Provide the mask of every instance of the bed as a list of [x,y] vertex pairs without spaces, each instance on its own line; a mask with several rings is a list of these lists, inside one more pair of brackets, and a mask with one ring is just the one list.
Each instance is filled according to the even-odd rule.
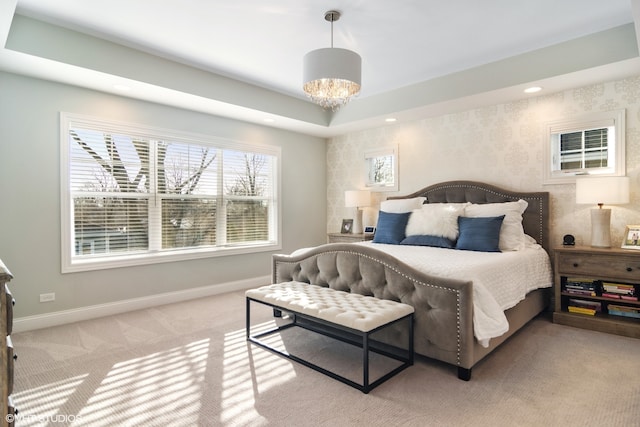
[[[415,309],[414,346],[417,354],[456,366],[459,379],[469,380],[474,366],[548,306],[552,276],[549,257],[548,217],[549,213],[549,196],[547,192],[517,192],[474,181],[450,181],[429,186],[406,196],[389,198],[383,202],[373,243],[335,243],[299,250],[289,255],[277,254],[273,256],[272,274],[274,283],[296,281],[411,304]],[[509,227],[518,226],[525,237],[521,244],[502,240],[513,233],[506,233],[507,222]],[[404,340],[405,331],[396,330],[383,337],[392,344]],[[427,235],[427,243],[416,243],[413,232],[432,234],[433,229],[447,237]],[[451,240],[451,214],[458,225],[456,237]],[[522,289],[510,291],[504,283],[518,283]],[[392,229],[407,234],[395,242]],[[488,317],[488,325],[480,326],[483,317]],[[467,269],[470,265],[482,266],[481,270]],[[495,300],[487,308],[484,301],[489,299]],[[513,216],[512,209],[519,209],[520,214]],[[502,293],[514,293],[508,299]],[[493,289],[494,283],[499,284],[497,291]],[[506,215],[499,215],[504,209],[508,211]],[[389,226],[388,218],[394,218]]]

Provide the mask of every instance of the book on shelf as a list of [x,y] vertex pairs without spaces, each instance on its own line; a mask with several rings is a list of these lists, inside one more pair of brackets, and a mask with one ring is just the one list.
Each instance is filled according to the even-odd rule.
[[603,292],[619,294],[623,295],[636,296],[636,290],[634,285],[622,284],[617,283],[603,282],[602,287]]
[[569,287],[587,289],[595,289],[596,285],[597,284],[593,281],[579,281],[575,280],[567,279],[565,283],[565,286]]
[[614,304],[610,304],[609,303],[608,308],[612,308],[621,311],[626,311],[631,312],[640,313],[640,307],[635,307],[618,305]]
[[595,291],[583,290],[574,289],[566,288],[565,291],[566,292],[571,294],[587,296],[595,296],[597,295]]
[[593,284],[594,280],[590,278],[584,277],[577,277],[569,276],[565,279],[567,283],[578,284]]
[[593,301],[576,299],[570,298],[569,301],[569,307],[575,307],[584,308],[592,310],[595,310],[595,312],[602,312],[602,303],[597,301]]
[[595,281],[586,279],[574,278],[569,277],[564,284],[564,291],[568,293],[579,295],[590,296],[596,296],[597,286]]
[[566,283],[564,288],[581,289],[588,290],[592,290],[596,289],[596,288],[595,284],[580,284]]
[[602,284],[603,286],[607,287],[625,289],[629,289],[633,290],[635,287],[635,285],[629,284],[620,283],[612,282],[607,282],[603,281]]
[[612,315],[628,317],[635,318],[640,318],[640,308],[636,307],[622,306],[611,304],[609,304],[607,308],[608,308],[608,313]]
[[595,315],[596,311],[596,310],[588,308],[572,306],[568,306],[568,311],[571,313],[577,313],[589,315]]
[[627,295],[615,293],[605,292],[603,291],[601,295],[603,297],[605,297],[615,299],[619,299],[631,301],[638,301],[638,297],[637,296]]

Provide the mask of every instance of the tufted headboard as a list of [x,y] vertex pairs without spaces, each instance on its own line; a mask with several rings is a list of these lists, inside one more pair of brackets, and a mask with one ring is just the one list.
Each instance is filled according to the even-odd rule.
[[469,202],[479,204],[515,201],[522,199],[528,202],[528,206],[523,215],[523,227],[525,232],[533,238],[550,254],[549,240],[549,192],[519,192],[507,190],[488,184],[471,181],[450,181],[431,185],[406,196],[394,196],[387,199],[401,199],[419,197],[426,197],[425,203],[460,203]]

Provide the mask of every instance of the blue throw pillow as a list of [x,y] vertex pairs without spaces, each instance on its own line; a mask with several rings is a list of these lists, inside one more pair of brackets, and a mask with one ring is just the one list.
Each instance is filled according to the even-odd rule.
[[449,248],[455,248],[455,241],[449,239],[445,237],[429,235],[412,235],[407,237],[399,243],[405,245],[428,246],[432,247]]
[[406,226],[411,212],[403,213],[391,213],[380,211],[379,213],[378,220],[373,242],[376,243],[399,244],[405,237]]
[[494,217],[458,217],[459,236],[456,245],[456,249],[477,251],[490,252],[501,252],[499,246],[500,229],[505,215]]

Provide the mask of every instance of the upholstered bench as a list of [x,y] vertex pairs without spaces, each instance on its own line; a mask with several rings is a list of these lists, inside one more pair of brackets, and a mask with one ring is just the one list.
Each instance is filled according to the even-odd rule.
[[[305,283],[292,281],[274,284],[246,291],[246,336],[248,341],[309,367],[366,393],[414,363],[413,323],[413,307],[403,303],[350,293]],[[363,380],[360,384],[287,352],[277,349],[260,339],[293,326],[299,327],[355,345],[362,348],[363,364]],[[251,335],[251,302],[256,302],[272,307],[274,311],[288,312],[290,322],[255,335]],[[406,322],[409,333],[407,349],[389,345],[381,345],[370,338],[372,334],[399,322]],[[369,357],[371,351],[403,363],[370,383],[369,374]]]

